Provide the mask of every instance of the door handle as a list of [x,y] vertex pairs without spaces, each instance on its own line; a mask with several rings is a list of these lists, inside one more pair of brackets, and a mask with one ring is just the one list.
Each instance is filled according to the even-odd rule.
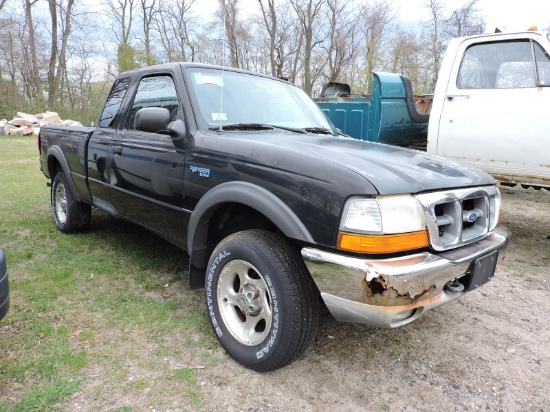
[[122,154],[122,147],[120,146],[113,146],[113,148],[112,150],[114,155],[116,155],[121,156]]
[[451,101],[458,98],[465,99],[469,99],[470,97],[470,95],[447,95],[447,99],[450,101]]

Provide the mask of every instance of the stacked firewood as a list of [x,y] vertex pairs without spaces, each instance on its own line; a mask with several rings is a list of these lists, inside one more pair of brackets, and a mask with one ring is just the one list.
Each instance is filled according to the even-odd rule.
[[0,135],[11,135],[24,136],[33,134],[37,136],[41,127],[45,125],[81,126],[83,125],[77,121],[69,120],[62,120],[57,113],[47,111],[47,112],[34,115],[27,114],[22,112],[17,112],[17,115],[11,120],[0,120]]

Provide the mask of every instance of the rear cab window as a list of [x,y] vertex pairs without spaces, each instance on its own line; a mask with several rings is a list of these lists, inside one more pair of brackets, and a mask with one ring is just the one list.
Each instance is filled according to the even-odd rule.
[[99,127],[103,127],[112,128],[116,126],[116,122],[118,118],[119,109],[128,89],[130,82],[130,78],[124,78],[115,81],[108,96],[99,121]]

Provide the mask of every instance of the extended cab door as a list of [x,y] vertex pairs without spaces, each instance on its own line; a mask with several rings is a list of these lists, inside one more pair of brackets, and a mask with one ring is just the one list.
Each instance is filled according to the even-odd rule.
[[109,177],[110,173],[110,164],[112,153],[112,140],[117,132],[118,125],[121,123],[120,113],[122,104],[127,94],[130,83],[130,77],[118,78],[114,83],[106,100],[99,122],[98,126],[89,139],[87,153],[88,183],[94,205],[99,208],[113,213],[111,201]]
[[170,111],[172,120],[179,118],[183,120],[183,113],[177,91],[176,77],[170,72],[144,76],[140,79],[133,97],[130,102],[124,122],[119,128],[119,132],[112,140],[112,158],[110,171],[111,195],[112,201],[117,213],[142,224],[179,239],[186,236],[183,225],[183,176],[185,161],[185,150],[175,147],[175,141],[168,135],[135,130],[135,115],[141,109],[147,107],[163,107]]
[[550,127],[547,121],[548,108],[550,103],[550,59],[541,44],[547,45],[546,39],[534,32],[532,37],[498,40],[492,39],[467,39],[458,48],[451,72],[442,108],[437,139],[436,154],[461,160],[483,169],[503,180],[546,184],[550,182],[550,155],[547,149],[550,142]]

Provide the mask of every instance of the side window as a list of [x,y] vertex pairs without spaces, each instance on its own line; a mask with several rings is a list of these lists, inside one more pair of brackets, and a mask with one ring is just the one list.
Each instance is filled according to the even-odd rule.
[[130,81],[129,77],[128,78],[120,79],[115,82],[108,96],[102,113],[100,117],[99,124],[100,127],[114,127],[117,117],[120,106],[128,88]]
[[537,68],[538,86],[550,86],[550,59],[548,55],[541,47],[537,42],[534,46],[535,50],[535,57]]
[[477,44],[470,47],[465,52],[459,71],[457,82],[457,87],[461,89],[503,89],[536,87],[531,41],[526,40],[513,41]]
[[135,130],[135,117],[137,112],[141,109],[147,107],[161,107],[170,110],[172,120],[175,120],[179,107],[175,85],[171,76],[167,75],[159,75],[144,78],[140,81],[130,112],[127,123],[127,129],[131,130]]
[[482,74],[483,72],[482,63],[478,57],[469,48],[465,53],[462,60],[457,79],[457,87],[460,89],[479,89],[484,88],[484,83]]

